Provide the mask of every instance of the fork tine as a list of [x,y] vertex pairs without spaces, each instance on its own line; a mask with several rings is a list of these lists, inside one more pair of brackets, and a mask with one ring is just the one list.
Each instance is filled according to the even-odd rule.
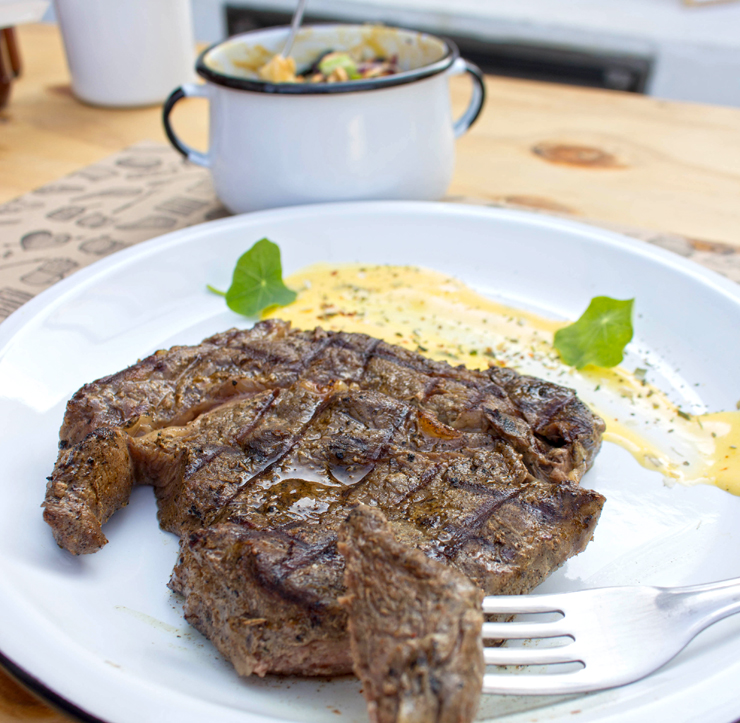
[[625,682],[598,681],[586,673],[586,668],[575,672],[558,674],[518,674],[496,673],[484,675],[482,690],[483,694],[512,695],[564,695],[584,693],[604,689]]
[[484,649],[484,657],[486,665],[541,665],[578,662],[583,662],[579,656],[577,648],[572,644],[560,647],[548,648],[539,648],[535,647],[525,648],[492,647]]
[[484,613],[501,613],[520,614],[531,613],[562,612],[562,595],[544,595],[519,596],[515,595],[487,596],[483,599],[482,608]]
[[542,623],[519,623],[515,622],[509,623],[483,623],[482,630],[482,639],[519,639],[548,638],[565,636],[573,637],[571,633],[563,623],[562,619],[554,622]]

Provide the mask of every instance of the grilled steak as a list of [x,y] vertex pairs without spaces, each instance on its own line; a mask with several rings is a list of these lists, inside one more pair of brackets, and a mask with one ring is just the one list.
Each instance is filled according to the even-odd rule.
[[181,536],[181,553],[169,586],[185,596],[185,616],[231,660],[240,673],[344,674],[351,671],[346,612],[337,601],[343,593],[344,560],[337,550],[337,533],[351,509],[361,502],[383,510],[398,541],[460,570],[487,594],[528,592],[591,539],[604,498],[576,485],[598,449],[604,425],[567,389],[501,369],[474,371],[437,362],[360,334],[295,331],[283,322],[269,320],[248,331],[229,331],[196,345],[159,352],[124,371],[83,387],[70,401],[60,435],[60,453],[47,489],[44,515],[60,545],[74,553],[93,552],[106,542],[100,525],[127,500],[133,484],[154,485],[161,526]]
[[352,511],[340,532],[339,552],[345,557],[344,581],[347,593],[339,602],[348,610],[348,627],[355,673],[362,682],[371,723],[466,723],[473,720],[478,707],[485,668],[481,636],[483,617],[481,610],[482,593],[467,577],[451,567],[431,559],[418,550],[399,544],[381,511],[361,504]]

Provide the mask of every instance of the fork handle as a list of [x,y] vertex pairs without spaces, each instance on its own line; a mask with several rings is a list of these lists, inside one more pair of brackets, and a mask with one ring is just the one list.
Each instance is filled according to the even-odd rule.
[[666,588],[661,590],[661,594],[656,602],[660,605],[665,604],[668,611],[675,612],[689,621],[692,637],[707,627],[722,619],[740,611],[740,577],[720,582],[679,588]]

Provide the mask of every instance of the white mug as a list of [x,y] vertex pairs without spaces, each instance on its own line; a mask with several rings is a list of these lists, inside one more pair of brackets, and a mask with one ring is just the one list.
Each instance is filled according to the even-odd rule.
[[55,0],[56,13],[62,33],[75,96],[84,102],[99,106],[130,107],[158,104],[165,100],[174,85],[189,81],[194,78],[192,67],[195,54],[190,0]]
[[[256,70],[283,47],[289,29],[277,28],[249,32],[226,40],[201,53],[195,68],[206,84],[186,84],[174,90],[165,104],[163,116],[166,133],[175,148],[192,162],[210,169],[218,198],[234,213],[281,206],[329,201],[378,199],[437,200],[445,194],[454,170],[454,139],[462,135],[479,116],[486,93],[479,68],[460,58],[455,44],[426,34],[386,27],[336,25],[305,28],[299,33],[291,53],[299,68],[308,66],[326,50],[350,50],[397,58],[401,72],[380,78],[333,83],[270,83],[259,79]],[[206,97],[210,103],[210,136],[208,152],[202,153],[187,146],[175,136],[169,120],[170,111],[182,97]],[[456,122],[451,117],[448,76],[468,72],[474,80],[473,95],[468,108]]]

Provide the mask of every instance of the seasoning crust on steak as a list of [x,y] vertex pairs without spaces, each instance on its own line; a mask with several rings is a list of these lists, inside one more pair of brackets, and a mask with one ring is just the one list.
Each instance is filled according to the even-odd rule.
[[340,604],[345,563],[337,548],[337,534],[351,510],[360,503],[381,509],[399,543],[458,569],[486,594],[526,593],[590,541],[604,497],[577,485],[599,448],[604,425],[568,389],[497,367],[482,371],[450,366],[361,334],[293,330],[286,323],[270,319],[247,331],[231,330],[193,346],[160,351],[123,371],[82,387],[70,400],[60,434],[60,453],[48,485],[44,513],[58,543],[75,554],[94,552],[106,542],[101,525],[126,502],[134,484],[152,484],[158,501],[160,526],[181,536],[181,553],[169,586],[185,596],[185,616],[230,659],[241,675],[268,673],[326,675],[351,673],[346,611]]
[[345,560],[344,582],[347,592],[339,601],[348,610],[348,627],[355,673],[362,683],[371,723],[468,723],[474,719],[479,703],[485,667],[481,634],[483,619],[481,605],[483,594],[467,577],[450,566],[431,559],[418,550],[400,544],[395,538],[388,522],[378,509],[360,505],[350,513],[339,535],[339,549]]

